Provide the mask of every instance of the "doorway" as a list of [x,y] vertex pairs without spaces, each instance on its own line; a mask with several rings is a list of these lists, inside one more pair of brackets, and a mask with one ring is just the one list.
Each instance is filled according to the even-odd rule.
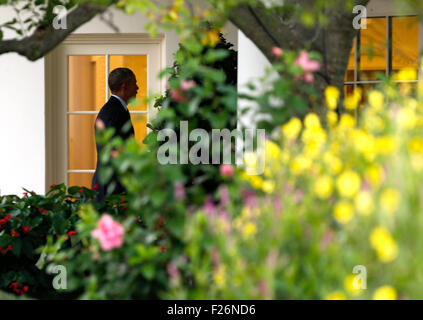
[[127,67],[134,71],[140,88],[136,102],[128,105],[137,141],[141,144],[147,133],[147,123],[156,115],[152,103],[147,103],[145,98],[150,94],[162,93],[164,88],[163,82],[157,77],[163,66],[163,37],[151,38],[147,35],[134,34],[90,35],[83,35],[72,35],[46,57],[46,193],[51,184],[65,183],[67,187],[76,185],[90,188],[93,175],[95,171],[97,157],[94,132],[94,124],[97,114],[109,98],[111,94],[107,83],[108,74],[114,69],[120,67]]

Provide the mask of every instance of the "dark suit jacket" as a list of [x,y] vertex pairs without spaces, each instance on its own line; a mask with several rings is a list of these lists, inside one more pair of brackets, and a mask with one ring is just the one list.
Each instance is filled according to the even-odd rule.
[[[115,131],[113,138],[120,136],[124,141],[134,135],[134,129],[130,117],[129,111],[126,111],[124,107],[118,99],[112,96],[111,96],[108,102],[102,107],[96,119],[101,119],[104,123],[106,129],[113,127]],[[98,175],[99,168],[101,167],[100,160],[100,155],[102,148],[96,141],[97,157],[97,161],[96,170],[92,180],[92,187],[98,185],[98,192],[97,201],[103,201],[106,194],[120,194],[127,191],[125,189],[118,179],[116,173],[114,173],[111,179],[103,185],[100,181]],[[94,133],[98,131],[94,122]],[[112,190],[113,181],[117,186]],[[125,129],[129,129],[126,132]]]

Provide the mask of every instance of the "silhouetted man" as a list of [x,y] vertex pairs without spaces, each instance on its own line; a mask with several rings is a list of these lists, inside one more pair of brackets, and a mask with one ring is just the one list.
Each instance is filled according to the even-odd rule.
[[[134,135],[134,131],[127,105],[128,101],[137,95],[138,89],[137,83],[135,75],[130,69],[124,68],[117,68],[111,72],[108,78],[108,84],[112,94],[107,103],[103,106],[98,115],[94,127],[96,133],[104,123],[104,129],[113,127],[115,131],[112,140],[119,135],[124,141]],[[102,148],[96,140],[97,160],[96,170],[92,180],[92,188],[98,184],[98,192],[97,201],[103,201],[106,194],[120,194],[126,191],[114,172],[110,180],[103,185],[100,181],[98,176],[98,172],[101,166],[100,161],[100,155]],[[98,127],[97,119],[102,121]]]

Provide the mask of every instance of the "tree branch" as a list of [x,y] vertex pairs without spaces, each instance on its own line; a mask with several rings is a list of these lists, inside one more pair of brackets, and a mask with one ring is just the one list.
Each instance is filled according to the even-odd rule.
[[[305,49],[319,52],[323,58],[323,68],[318,73],[314,85],[321,93],[328,84],[336,86],[343,92],[344,77],[353,40],[359,31],[354,29],[352,23],[355,14],[346,10],[344,1],[339,0],[334,7],[328,8],[326,14],[329,22],[325,25],[318,25],[313,28],[307,28],[299,21],[292,19],[288,23],[281,18],[280,14],[266,10],[261,4],[253,8],[246,4],[242,4],[231,10],[230,19],[260,50],[272,63],[278,58],[272,55],[272,47],[278,46],[286,50],[300,50]],[[285,0],[295,6],[312,7],[316,0]],[[370,0],[354,0],[355,5],[367,5]],[[258,20],[260,23],[251,23]]]
[[103,12],[108,8],[105,6],[96,6],[86,3],[84,3],[79,5],[67,14],[66,18],[67,24],[67,29],[54,29],[53,25],[51,24],[46,27],[36,29],[32,35],[18,40],[16,39],[0,41],[0,54],[11,52],[15,52],[26,57],[31,61],[35,61],[47,54],[70,35],[75,30],[80,26],[89,21],[98,14]]

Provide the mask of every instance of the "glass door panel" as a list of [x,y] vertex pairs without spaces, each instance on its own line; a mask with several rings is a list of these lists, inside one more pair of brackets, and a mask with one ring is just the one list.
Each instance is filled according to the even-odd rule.
[[[392,66],[393,74],[404,68],[409,67],[414,68],[418,71],[418,55],[419,37],[418,32],[419,26],[417,17],[392,17]],[[411,80],[418,80],[417,79],[409,79]]]
[[96,149],[94,131],[94,124],[97,114],[69,114],[68,117],[68,170],[94,170],[96,166]]
[[138,110],[147,111],[147,106],[145,100],[147,92],[147,55],[110,55],[109,70],[111,71],[119,67],[127,68],[131,69],[135,74],[137,82],[139,89],[138,93],[136,97],[139,103],[136,105],[129,105],[129,110]]
[[106,56],[69,56],[68,63],[68,111],[99,111],[104,104],[106,97]]
[[386,57],[387,45],[386,41],[387,37],[387,23],[386,18],[368,18],[367,21],[367,29],[361,29],[360,60],[360,76],[359,80],[377,80],[376,74],[379,72],[385,74],[386,72],[387,61]]
[[91,184],[94,173],[94,172],[85,173],[83,172],[73,173],[75,172],[71,172],[69,173],[68,174],[68,186],[84,186],[88,188],[91,188]]

